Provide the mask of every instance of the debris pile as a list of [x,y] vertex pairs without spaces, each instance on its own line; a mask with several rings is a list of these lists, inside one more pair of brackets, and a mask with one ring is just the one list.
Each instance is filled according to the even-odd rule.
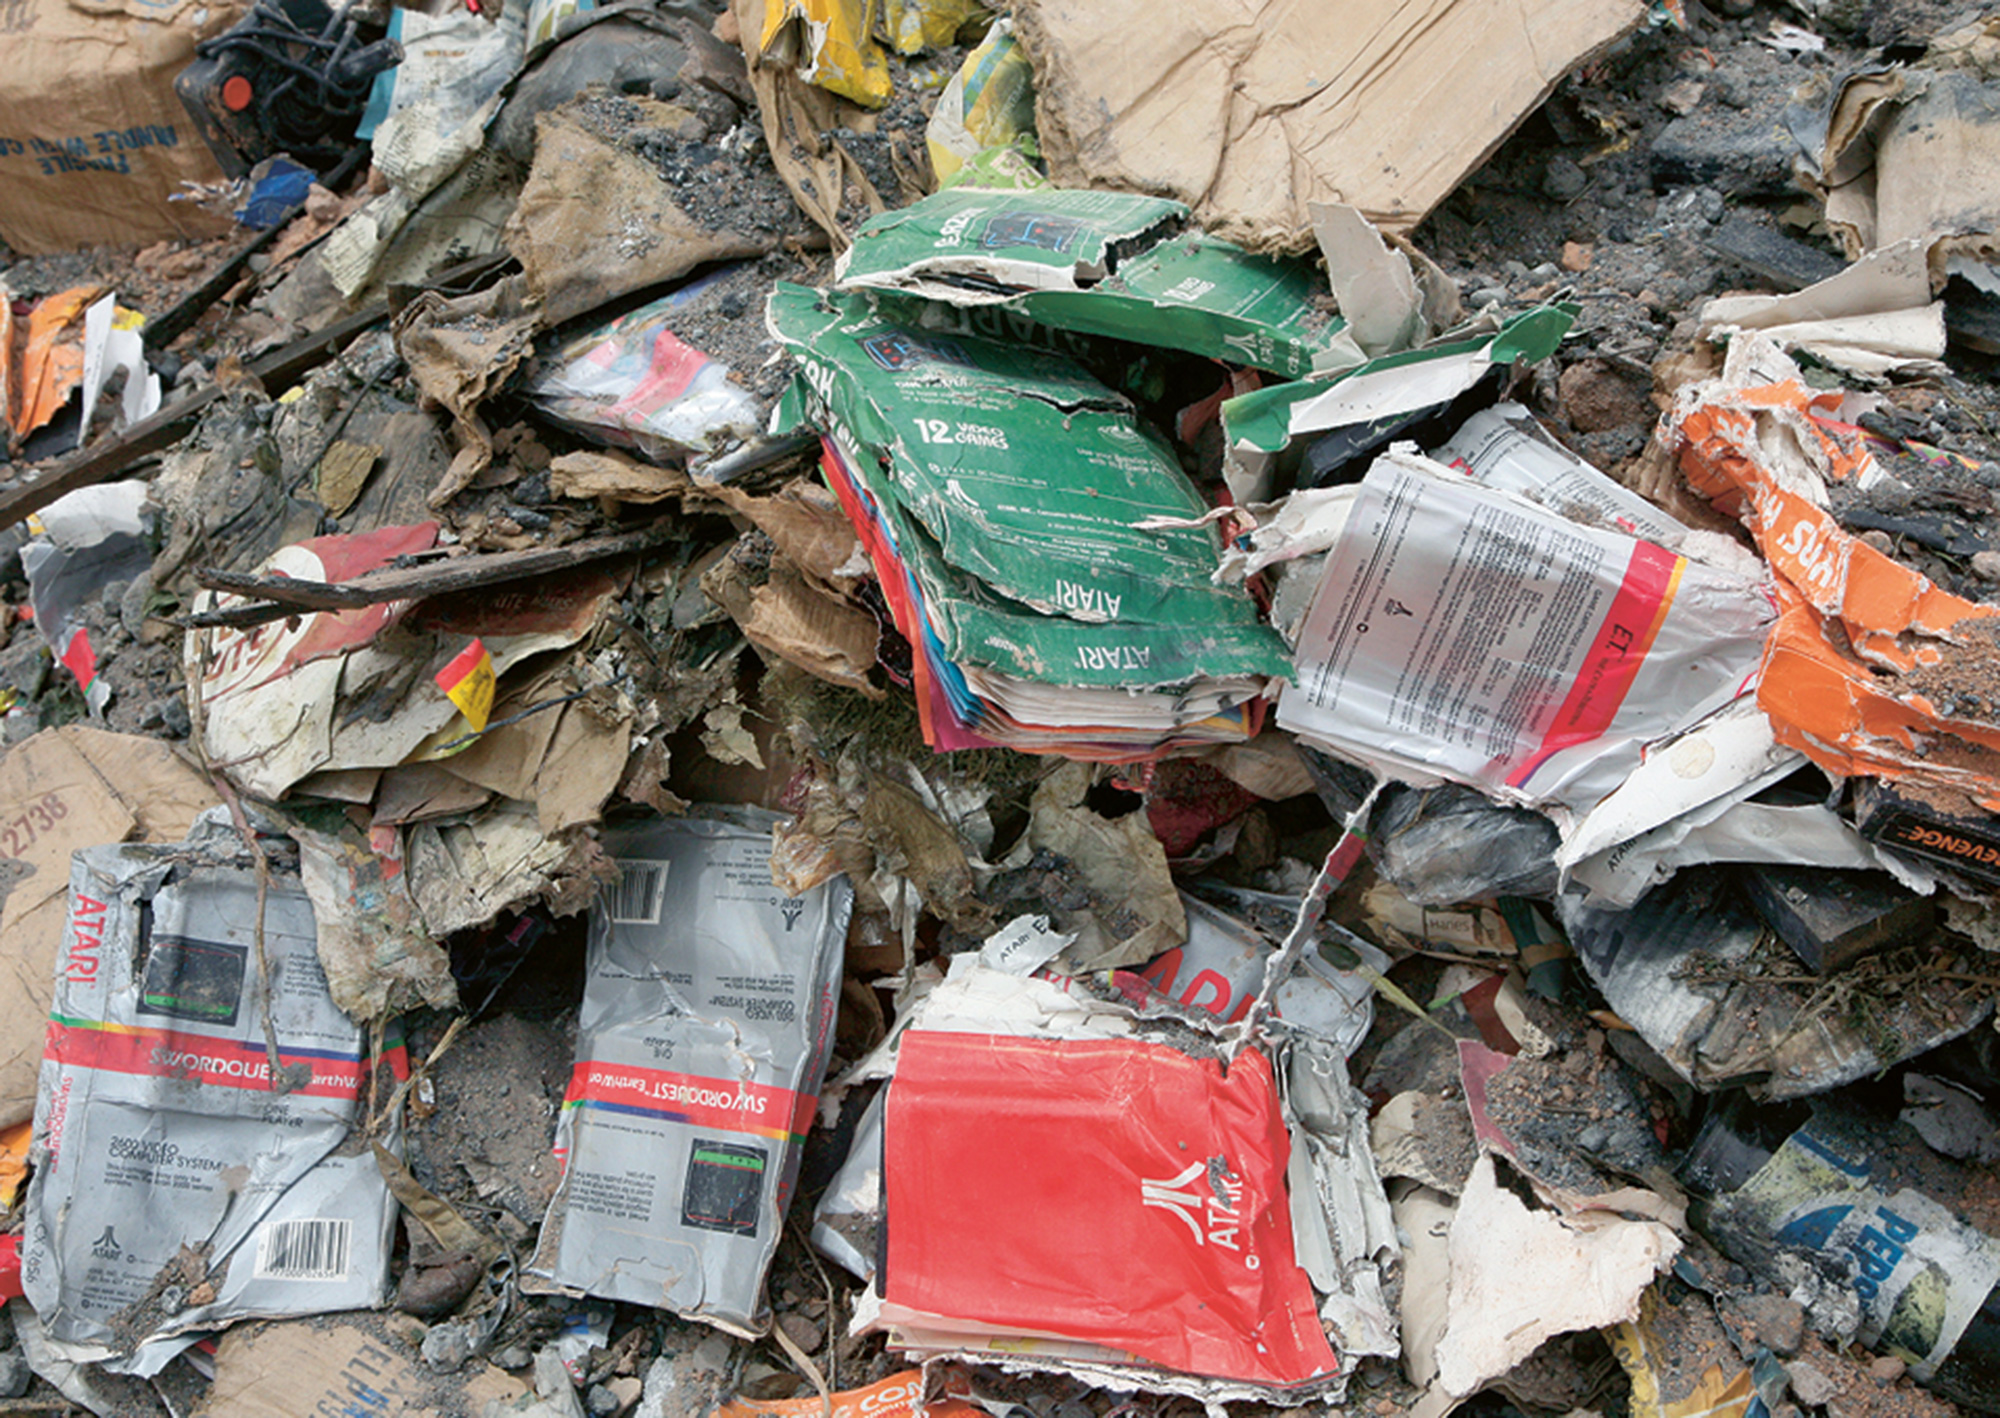
[[478,0],[465,6],[18,2],[0,25],[0,765],[0,1409],[228,1418],[327,1411],[496,1418],[1189,1418],[1190,1414],[1917,1418],[2000,1410],[2000,428],[1996,20],[1932,5],[1605,0],[1319,10],[952,0]]

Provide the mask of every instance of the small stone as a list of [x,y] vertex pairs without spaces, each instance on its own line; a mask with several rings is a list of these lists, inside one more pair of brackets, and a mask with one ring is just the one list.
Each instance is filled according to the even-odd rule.
[[821,1327],[795,1311],[783,1315],[776,1321],[790,1339],[806,1354],[816,1353],[823,1341],[823,1333]]
[[1657,414],[1649,398],[1650,388],[1636,375],[1628,375],[1601,359],[1584,359],[1563,370],[1558,383],[1563,415],[1574,429],[1582,433],[1600,433],[1630,426],[1649,426]]
[[618,1397],[604,1384],[594,1384],[588,1389],[585,1399],[586,1411],[594,1418],[610,1418],[619,1411],[621,1406]]
[[435,1372],[444,1373],[456,1372],[474,1357],[478,1346],[469,1327],[464,1321],[450,1321],[430,1328],[425,1334],[420,1346],[420,1355],[424,1363]]
[[723,1374],[729,1367],[732,1349],[731,1342],[728,1337],[718,1333],[710,1333],[700,1340],[691,1353],[690,1360],[693,1370],[698,1373]]
[[191,732],[191,717],[182,696],[178,692],[163,700],[158,707],[160,712],[160,729],[162,736],[175,740],[186,739]]
[[1530,280],[1537,284],[1544,284],[1554,280],[1560,275],[1560,269],[1554,262],[1544,262],[1532,267],[1528,274]]
[[726,318],[732,320],[740,318],[745,312],[748,304],[744,294],[732,291],[722,296],[718,303],[719,312]]
[[1839,1392],[1837,1385],[1823,1370],[1806,1361],[1796,1360],[1784,1365],[1793,1391],[1801,1404],[1810,1407],[1822,1406]]
[[1589,270],[1593,257],[1593,248],[1591,244],[1567,240],[1563,245],[1560,263],[1563,270],[1573,273],[1579,273]]
[[342,211],[342,201],[336,194],[316,182],[309,186],[304,205],[307,216],[319,224],[331,224],[339,219]]
[[[153,587],[151,573],[149,569],[142,572],[129,583],[116,603],[120,620],[128,634],[135,640],[139,639],[144,629],[148,602],[151,598]],[[105,604],[111,605],[108,586],[105,593]]]
[[1864,542],[1886,556],[1894,556],[1896,552],[1896,539],[1878,527],[1871,527],[1856,536],[1855,541]]
[[493,1356],[492,1361],[497,1367],[507,1370],[517,1370],[527,1367],[532,1361],[532,1353],[525,1347],[517,1344],[509,1346],[499,1351]]
[[1902,1377],[1907,1370],[1906,1360],[1892,1354],[1879,1356],[1872,1360],[1868,1367],[1869,1374],[1876,1382],[1885,1386],[1892,1384]]
[[1970,563],[1974,575],[1985,581],[2000,582],[2000,551],[1981,551],[1973,554]]
[[52,664],[51,658],[39,635],[23,635],[15,638],[0,655],[0,689],[12,689],[22,700],[37,698],[46,687]]
[[1658,102],[1663,109],[1678,116],[1683,116],[1693,111],[1699,104],[1705,92],[1705,86],[1699,79],[1683,78],[1666,86],[1658,96]]
[[1489,287],[1476,292],[1468,299],[1468,304],[1475,310],[1486,309],[1503,303],[1506,298],[1506,291],[1497,287]]
[[1731,109],[1740,111],[1749,108],[1752,100],[1749,89],[1739,76],[1728,72],[1718,72],[1709,79],[1708,84],[1717,102]]
[[25,1354],[16,1348],[0,1352],[0,1398],[18,1399],[26,1394],[33,1380],[33,1373]]
[[1725,1318],[1741,1324],[1753,1332],[1752,1350],[1757,1344],[1766,1347],[1783,1359],[1797,1354],[1804,1340],[1805,1312],[1801,1305],[1782,1294],[1732,1295],[1718,1305]]
[[1548,196],[1560,201],[1568,201],[1581,195],[1589,185],[1588,176],[1576,162],[1566,156],[1556,155],[1549,160],[1544,174],[1543,189]]
[[0,721],[0,742],[10,745],[21,743],[41,729],[41,715],[38,706],[30,705],[19,705],[7,711]]
[[1611,1136],[1610,1129],[1602,1123],[1592,1123],[1577,1134],[1576,1146],[1585,1153],[1601,1153],[1608,1144]]

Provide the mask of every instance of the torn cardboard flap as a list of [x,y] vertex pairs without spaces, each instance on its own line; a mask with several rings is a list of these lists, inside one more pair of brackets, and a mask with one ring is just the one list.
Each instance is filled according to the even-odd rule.
[[[1309,202],[1345,202],[1387,230],[1406,233],[1488,156],[1568,72],[1639,23],[1646,8],[1636,0],[1564,0],[1529,6],[1498,0],[1332,6],[1252,0],[1222,17],[1200,0],[1026,0],[1013,9],[1015,31],[1034,65],[1038,132],[1053,177],[1060,185],[1161,193],[1186,201],[1205,230],[1253,250],[1305,253],[1313,243]],[[1453,121],[1413,121],[1413,115],[1445,115]]]
[[1470,389],[1494,367],[1538,361],[1552,354],[1574,319],[1575,306],[1542,306],[1514,316],[1496,330],[1490,320],[1470,325],[1449,339],[1422,348],[1398,351],[1331,374],[1244,393],[1224,401],[1221,412],[1226,441],[1224,475],[1233,497],[1238,503],[1267,501],[1277,492],[1279,470],[1296,466],[1305,436],[1440,406]]
[[1530,1208],[1497,1181],[1495,1159],[1485,1155],[1476,1163],[1453,1216],[1447,1246],[1450,1278],[1447,1326],[1435,1349],[1439,1382],[1452,1396],[1465,1397],[1514,1368],[1550,1336],[1571,1331],[1602,1328],[1637,1318],[1642,1294],[1679,1253],[1682,1242],[1670,1227],[1655,1221],[1629,1221],[1608,1212],[1569,1214]]
[[1991,95],[1979,75],[1969,72],[1898,69],[1850,74],[1835,96],[1820,164],[1827,220],[1851,257],[1914,239],[1926,246],[1933,284],[1941,287],[1952,254],[1989,258],[2000,250],[2000,132],[1991,121]]
[[957,189],[940,192],[904,208],[875,215],[856,232],[854,243],[836,262],[835,277],[843,289],[895,289],[960,304],[998,303],[1024,291],[1083,291],[1104,280],[1130,254],[1165,241],[1185,223],[1189,209],[1182,203],[1128,192],[1043,189],[1026,192]]
[[1727,296],[1706,301],[1699,313],[1702,335],[1713,340],[1741,329],[1757,329],[1781,349],[1799,349],[1825,363],[1870,378],[1944,356],[1946,341],[1943,303],[1932,301],[1926,242],[1908,239],[1868,253],[1845,271],[1792,294]]
[[376,1316],[347,1315],[238,1327],[227,1331],[216,1346],[214,1376],[202,1410],[206,1418],[295,1418],[304,1413],[365,1411],[373,1418],[424,1418],[443,1413],[481,1415],[489,1404],[508,1404],[532,1396],[528,1385],[482,1360],[442,1376],[410,1360],[408,1339],[392,1334],[388,1322]]
[[835,268],[839,288],[895,298],[886,307],[901,319],[914,297],[964,308],[971,327],[997,339],[1019,338],[1005,323],[1024,319],[1052,328],[1174,349],[1295,378],[1317,367],[1356,364],[1364,357],[1340,336],[1341,322],[1326,311],[1326,289],[1306,263],[1251,254],[1202,232],[1183,230],[1188,209],[1179,203],[1135,195],[1042,187],[1021,192],[968,188],[952,188],[865,222]]

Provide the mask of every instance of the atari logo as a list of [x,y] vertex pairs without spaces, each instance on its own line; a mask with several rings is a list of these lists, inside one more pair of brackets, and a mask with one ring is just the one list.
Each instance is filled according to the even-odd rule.
[[[1173,1176],[1162,1179],[1141,1179],[1141,1205],[1170,1212],[1186,1226],[1198,1246],[1216,1246],[1240,1253],[1242,1180],[1229,1172],[1223,1158],[1218,1156],[1206,1162],[1195,1161]],[[1256,1269],[1261,1263],[1255,1255],[1244,1255],[1246,1267]]]

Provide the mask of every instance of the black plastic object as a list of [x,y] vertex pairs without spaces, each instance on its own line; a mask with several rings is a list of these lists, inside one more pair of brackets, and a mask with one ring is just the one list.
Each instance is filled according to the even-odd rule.
[[[1984,883],[2000,884],[2000,837],[1993,817],[1974,811],[1969,801],[1962,812],[1950,812],[1903,791],[1890,781],[1864,778],[1855,785],[1854,822],[1863,836],[1887,848],[1929,861]],[[1976,703],[1959,707],[1959,713],[1982,714],[1991,711]]]
[[1822,975],[1835,973],[1864,956],[1922,937],[1935,926],[1936,902],[1901,886],[1887,872],[1834,870],[1827,868],[1783,865],[1748,868],[1741,874],[1746,892],[1757,911],[1809,968]]
[[1426,449],[1444,443],[1470,415],[1499,401],[1509,371],[1503,368],[1489,371],[1470,388],[1449,401],[1401,413],[1366,419],[1330,430],[1312,441],[1306,448],[1298,478],[1300,488],[1317,488],[1359,482],[1365,475],[1375,455],[1397,441],[1411,441]]
[[[1852,1287],[1862,1307],[1863,1341],[1903,1356],[1915,1377],[1943,1396],[1982,1412],[2000,1412],[2000,1285],[1988,1280],[2000,1243],[1968,1226],[1934,1199],[1907,1189],[1892,1192],[1875,1154],[1894,1145],[1891,1134],[1906,1130],[1892,1115],[1844,1101],[1760,1106],[1737,1094],[1719,1103],[1700,1129],[1681,1167],[1681,1177],[1695,1197],[1690,1217],[1731,1259],[1774,1278],[1783,1273],[1782,1256],[1802,1258],[1829,1280]],[[1968,1272],[1980,1276],[1966,1295]]]
[[238,178],[263,159],[284,152],[302,164],[324,171],[347,153],[376,75],[401,61],[402,46],[351,16],[351,0],[336,12],[321,0],[262,0],[234,27],[196,45],[196,59],[175,79],[176,92],[225,173]]
[[1368,850],[1378,872],[1412,900],[1427,906],[1446,906],[1493,896],[1554,897],[1558,881],[1553,857],[1560,841],[1554,823],[1537,812],[1498,805],[1471,789],[1449,784],[1423,790],[1399,786],[1386,789],[1370,824]]

